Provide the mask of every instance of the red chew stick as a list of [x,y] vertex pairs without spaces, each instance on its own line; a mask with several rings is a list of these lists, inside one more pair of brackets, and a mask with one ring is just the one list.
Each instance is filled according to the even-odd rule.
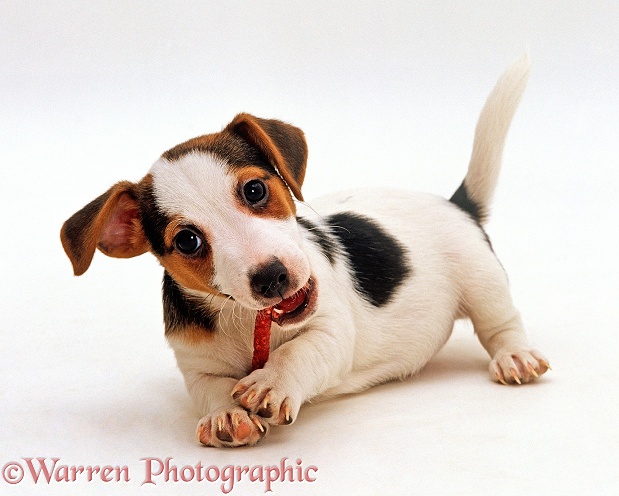
[[258,311],[255,322],[254,335],[254,347],[252,359],[252,371],[258,369],[263,368],[269,357],[270,347],[270,337],[271,323],[272,307],[271,307]]

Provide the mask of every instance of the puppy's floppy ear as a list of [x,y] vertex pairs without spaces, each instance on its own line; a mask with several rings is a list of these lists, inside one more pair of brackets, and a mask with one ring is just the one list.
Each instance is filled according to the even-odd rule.
[[240,136],[251,145],[258,149],[275,168],[286,183],[296,198],[302,201],[301,187],[305,176],[308,152],[304,134],[299,128],[278,120],[264,119],[244,113],[237,115],[231,123],[225,129]]
[[63,247],[73,266],[75,275],[81,275],[89,268],[96,248],[109,256],[119,258],[128,258],[140,255],[149,250],[150,246],[144,234],[141,223],[140,209],[138,199],[137,185],[127,181],[116,184],[105,193],[91,202],[67,220],[62,227],[60,235]]

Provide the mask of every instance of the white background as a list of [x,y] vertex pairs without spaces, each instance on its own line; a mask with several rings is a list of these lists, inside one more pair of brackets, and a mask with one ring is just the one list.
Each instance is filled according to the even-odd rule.
[[[619,486],[618,316],[619,56],[619,4],[615,1],[478,1],[474,2],[364,1],[268,2],[264,1],[58,2],[4,1],[0,3],[0,169],[0,465],[27,457],[59,457],[65,465],[127,465],[131,471],[130,483],[59,483],[34,485],[28,477],[12,487],[0,479],[0,494],[221,494],[218,484],[170,482],[144,486],[144,457],[173,458],[176,465],[274,465],[284,457],[318,467],[316,482],[274,485],[274,494],[507,494],[614,494]],[[526,49],[532,54],[532,77],[508,138],[503,169],[488,231],[507,271],[532,342],[548,356],[554,369],[535,385],[505,388],[488,381],[487,357],[468,325],[458,326],[451,341],[421,374],[410,380],[381,386],[360,395],[305,407],[294,426],[277,428],[263,444],[251,449],[217,450],[200,447],[194,439],[196,417],[163,334],[159,294],[161,271],[151,256],[116,261],[97,254],[89,272],[75,279],[57,238],[62,221],[120,179],[139,180],[162,151],[188,138],[221,129],[240,110],[287,120],[305,129],[311,152],[304,196],[309,199],[337,189],[374,184],[429,191],[449,197],[465,175],[477,114],[500,72]],[[263,494],[264,483],[237,483],[233,494]]]

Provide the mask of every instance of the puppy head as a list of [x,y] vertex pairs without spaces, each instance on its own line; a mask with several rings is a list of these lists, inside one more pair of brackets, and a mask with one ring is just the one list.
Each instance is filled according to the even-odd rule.
[[140,182],[120,182],[72,216],[61,228],[61,241],[77,276],[88,270],[96,248],[111,257],[130,258],[151,251],[169,273],[181,286],[193,292],[229,295],[247,308],[258,309],[275,304],[306,287],[310,278],[310,266],[301,246],[295,218],[296,209],[292,195],[302,200],[301,188],[306,169],[307,149],[302,130],[279,121],[261,119],[241,113],[221,132],[192,139],[165,152]]

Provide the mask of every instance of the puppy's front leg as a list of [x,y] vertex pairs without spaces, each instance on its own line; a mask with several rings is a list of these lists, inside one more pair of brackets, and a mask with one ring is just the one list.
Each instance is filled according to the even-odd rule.
[[198,440],[206,446],[221,447],[233,447],[255,444],[268,434],[269,427],[268,423],[257,415],[248,411],[235,403],[231,396],[231,392],[238,380],[231,377],[224,377],[201,373],[187,373],[185,377],[188,391],[197,408],[203,416],[198,424],[197,431]]
[[352,326],[344,329],[338,327],[338,333],[314,326],[274,350],[263,369],[256,370],[237,383],[232,392],[233,398],[248,411],[258,415],[274,425],[289,424],[295,420],[302,403],[337,384],[352,367],[354,340]]

